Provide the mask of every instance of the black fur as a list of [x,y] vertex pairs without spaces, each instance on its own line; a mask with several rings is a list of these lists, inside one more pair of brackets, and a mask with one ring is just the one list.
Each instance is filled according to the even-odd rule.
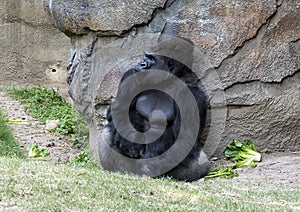
[[[111,107],[108,109],[107,116],[108,123],[106,127],[110,134],[108,138],[104,138],[111,148],[123,155],[135,159],[149,159],[160,155],[170,148],[177,139],[181,125],[181,120],[180,111],[175,101],[168,95],[160,91],[154,90],[149,90],[138,94],[130,104],[129,113],[130,122],[135,129],[140,132],[147,132],[152,127],[159,127],[163,120],[156,119],[150,127],[150,114],[155,110],[162,111],[166,118],[167,124],[165,131],[156,141],[148,144],[139,144],[127,140],[120,135],[115,127],[111,114]],[[170,58],[158,55],[152,55],[146,54],[144,60],[138,64],[135,68],[129,70],[122,76],[121,83],[130,76],[140,71],[152,71],[148,69],[157,69],[166,71],[181,79],[187,86],[195,97],[198,106],[200,121],[200,126],[197,141],[188,156],[177,166],[161,176],[169,176],[179,180],[192,181],[200,179],[208,173],[210,165],[205,154],[202,150],[200,144],[201,134],[205,125],[206,115],[206,96],[198,84],[199,80],[195,74],[187,67],[181,63]],[[111,163],[111,159],[102,157],[105,150],[101,149],[99,151],[101,162],[104,168],[109,170],[126,171],[122,164],[117,162]],[[168,86],[172,87],[172,83]],[[113,168],[108,166],[114,166]]]

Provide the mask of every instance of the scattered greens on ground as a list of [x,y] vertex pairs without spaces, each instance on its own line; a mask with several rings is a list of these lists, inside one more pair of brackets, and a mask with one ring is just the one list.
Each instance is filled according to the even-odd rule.
[[23,152],[20,148],[18,142],[14,139],[13,134],[11,127],[7,125],[6,121],[6,117],[0,112],[0,157],[6,156],[7,157],[21,157],[23,156]]
[[41,123],[45,124],[47,120],[59,120],[58,127],[51,132],[58,133],[64,135],[68,135],[71,141],[75,144],[82,145],[87,139],[88,131],[88,127],[80,116],[78,112],[74,110],[70,104],[59,94],[59,90],[44,88],[39,86],[37,87],[21,89],[6,89],[6,92],[12,97],[18,100],[20,100],[21,104],[25,104],[26,111],[33,117],[38,119]]
[[217,169],[210,171],[208,175],[204,177],[206,178],[206,179],[218,177],[223,178],[232,178],[238,176],[238,173],[235,172],[233,167],[231,166],[228,167],[224,169]]
[[[26,105],[27,112],[32,116],[38,119],[41,123],[45,124],[47,120],[59,120],[58,125],[54,132],[69,136],[70,140],[75,143],[83,144],[82,140],[86,140],[86,136],[88,132],[88,129],[81,117],[66,100],[61,97],[58,90],[52,89],[48,89],[41,87],[32,87],[34,88],[18,89],[6,89],[9,95],[21,101],[21,103]],[[234,169],[246,166],[256,167],[255,162],[261,161],[261,156],[251,141],[247,140],[240,142],[234,139],[224,150],[225,157],[235,162],[235,166],[230,166],[223,169],[216,169],[211,171],[206,178],[212,178],[216,177],[229,178],[238,176]],[[90,152],[83,150],[70,164],[89,166],[96,164],[92,161]],[[41,148],[36,145],[32,145],[29,150],[28,155],[29,158],[45,157],[49,155],[49,150],[45,148]],[[5,122],[22,124],[22,122],[17,120],[11,120],[3,118],[3,122],[5,125]],[[12,151],[6,150],[6,155],[7,153]]]
[[89,156],[90,156],[86,151],[82,151],[79,155],[74,158],[74,162],[77,163],[89,163],[91,160]]
[[76,156],[73,160],[69,162],[69,165],[73,166],[86,167],[97,167],[97,164],[93,156],[92,155],[91,149],[89,147],[85,147],[78,156]]
[[253,168],[257,167],[255,162],[257,162],[261,161],[261,154],[257,152],[257,150],[252,141],[248,140],[243,141],[245,142],[236,141],[238,140],[233,140],[224,150],[225,157],[236,163],[234,166],[236,168],[244,167],[245,166],[250,166]]
[[29,158],[40,157],[45,157],[50,155],[50,153],[49,149],[45,148],[46,147],[41,147],[35,144],[31,145],[28,152],[28,156]]
[[257,162],[261,161],[261,154],[257,152],[257,150],[252,141],[248,140],[246,140],[242,142],[235,140],[234,139],[231,143],[226,146],[224,150],[224,154],[226,158],[231,160],[231,161],[235,162],[235,165],[226,167],[227,168],[221,169],[217,169],[210,171],[208,175],[204,178],[213,178],[217,177],[226,178],[231,178],[239,175],[236,173],[234,169],[239,168],[246,166],[251,166],[249,167],[255,168],[256,166],[255,162]]

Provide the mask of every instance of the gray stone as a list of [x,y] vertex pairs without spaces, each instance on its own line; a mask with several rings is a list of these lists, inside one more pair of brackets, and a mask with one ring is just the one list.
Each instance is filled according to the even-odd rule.
[[17,86],[34,85],[45,85],[51,87],[56,87],[67,88],[65,80],[66,76],[66,62],[70,46],[69,39],[65,36],[56,28],[44,9],[43,3],[39,0],[2,0],[0,7],[0,63],[1,67],[0,72],[1,75],[0,80],[0,85],[13,85]]
[[45,129],[48,130],[48,131],[57,129],[59,125],[59,120],[46,120],[46,122]]
[[164,7],[166,0],[160,0],[138,1],[134,0],[118,1],[111,1],[107,0],[103,1],[68,0],[44,0],[45,5],[52,14],[56,24],[59,28],[62,31],[69,34],[78,34],[80,35],[87,34],[91,31],[97,32],[98,35],[120,35],[136,26],[147,23],[151,20],[156,10]]
[[45,2],[46,7],[60,30],[70,36],[72,44],[68,65],[69,90],[76,107],[90,125],[90,134],[91,144],[95,150],[98,145],[99,136],[105,120],[105,110],[107,106],[115,97],[119,81],[124,72],[135,65],[142,57],[144,50],[171,35],[190,39],[195,45],[193,71],[201,78],[209,97],[211,105],[210,115],[211,121],[211,127],[205,149],[211,154],[221,154],[223,147],[233,139],[252,139],[260,150],[279,151],[300,151],[300,72],[300,3],[292,0],[273,1],[265,0],[242,1],[208,0],[186,1],[182,0],[164,1],[134,1],[128,0],[114,6],[116,1],[90,0],[88,5],[83,1],[63,1],[53,0]]

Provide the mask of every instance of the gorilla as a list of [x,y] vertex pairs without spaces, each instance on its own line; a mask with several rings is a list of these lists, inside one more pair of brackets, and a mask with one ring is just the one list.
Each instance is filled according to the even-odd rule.
[[[154,177],[161,177],[166,176],[178,180],[188,181],[188,182],[197,180],[203,177],[209,172],[210,164],[205,153],[202,151],[201,138],[202,132],[205,125],[207,100],[198,78],[191,70],[188,66],[191,67],[192,53],[191,44],[181,40],[171,40],[162,42],[155,46],[145,51],[144,59],[133,68],[124,73],[121,80],[116,100],[109,108],[107,112],[107,119],[108,123],[102,133],[99,145],[99,151],[100,161],[103,168],[110,171],[131,172],[142,175],[148,175]],[[179,98],[184,98],[186,95],[186,90],[174,85],[174,77],[182,82],[191,93],[194,98],[196,107],[196,113],[191,110],[189,102],[185,102],[183,109],[166,91],[170,91]],[[141,88],[149,86],[149,83],[151,88],[145,89],[135,95],[132,101],[127,99],[126,95],[118,100],[118,96],[137,91]],[[182,128],[183,118],[189,119],[189,125],[187,130]],[[155,76],[155,70],[161,70],[167,74],[161,77]],[[115,119],[116,116],[128,116],[129,120],[129,124],[122,119]],[[193,126],[197,126],[195,135],[188,129]],[[132,133],[128,128],[132,126],[139,134]],[[194,117],[199,117],[199,123],[193,123]],[[129,108],[126,108],[124,101],[130,101]],[[176,143],[179,143],[179,147],[171,149]],[[183,113],[188,114],[187,117],[182,117]],[[163,156],[165,152],[169,152],[167,156]],[[147,133],[152,130],[152,135]],[[144,75],[138,76],[139,73]],[[178,56],[180,61],[177,60]]]

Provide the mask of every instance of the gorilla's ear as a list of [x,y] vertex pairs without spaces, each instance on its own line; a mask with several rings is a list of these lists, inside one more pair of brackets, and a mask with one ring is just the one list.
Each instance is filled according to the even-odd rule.
[[174,62],[171,60],[169,60],[167,66],[168,64],[168,68],[170,72],[173,71],[174,67]]

